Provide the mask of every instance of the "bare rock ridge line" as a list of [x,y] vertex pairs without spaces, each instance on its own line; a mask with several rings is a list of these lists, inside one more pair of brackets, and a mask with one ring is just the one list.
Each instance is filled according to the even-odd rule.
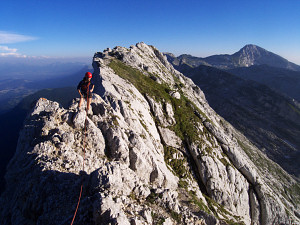
[[87,121],[87,137],[85,171],[80,171],[83,160],[82,146],[85,111],[77,109],[79,100],[75,99],[67,110],[56,102],[40,99],[27,117],[19,137],[17,151],[10,163],[6,175],[7,187],[0,199],[0,224],[68,224],[74,214],[82,175],[84,179],[83,194],[75,222],[79,224],[165,224],[263,224],[300,224],[299,209],[299,184],[276,164],[267,158],[238,131],[217,114],[208,104],[202,91],[188,78],[173,68],[164,55],[157,48],[141,43],[129,48],[119,47],[95,53],[93,60],[95,91]]

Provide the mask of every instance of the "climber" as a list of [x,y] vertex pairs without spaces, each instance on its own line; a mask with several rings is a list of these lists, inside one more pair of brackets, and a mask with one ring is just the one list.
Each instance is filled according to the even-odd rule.
[[87,110],[89,110],[92,97],[92,93],[94,89],[94,84],[91,82],[92,74],[93,73],[87,72],[86,71],[85,76],[82,81],[80,81],[77,87],[78,92],[80,95],[80,101],[78,107],[79,108],[80,108],[83,100],[83,98],[87,98]]

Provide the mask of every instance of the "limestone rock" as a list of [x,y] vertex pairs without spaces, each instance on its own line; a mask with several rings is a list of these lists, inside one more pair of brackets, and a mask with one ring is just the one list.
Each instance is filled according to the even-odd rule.
[[161,133],[162,140],[165,144],[165,145],[180,149],[180,148],[182,144],[182,140],[178,137],[176,136],[175,132],[171,131],[170,129],[166,128],[159,127],[160,135]]
[[[68,224],[73,217],[81,187],[83,191],[76,219],[76,224],[222,224],[235,223],[271,225],[272,224],[299,224],[299,203],[293,199],[299,197],[298,193],[290,191],[297,188],[298,183],[262,154],[242,135],[213,111],[208,104],[202,91],[189,79],[174,69],[163,54],[154,47],[141,42],[129,48],[119,47],[96,53],[93,59],[95,90],[89,112],[77,110],[79,99],[74,99],[68,109],[62,108],[58,103],[43,99],[39,99],[26,119],[18,141],[16,153],[9,165],[6,176],[7,187],[0,199],[0,224]],[[262,160],[269,168],[258,164]],[[278,172],[273,174],[272,168]]]

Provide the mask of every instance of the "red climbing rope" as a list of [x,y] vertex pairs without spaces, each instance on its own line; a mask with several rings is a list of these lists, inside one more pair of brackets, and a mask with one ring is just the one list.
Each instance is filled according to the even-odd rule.
[[[84,170],[85,153],[85,147],[87,132],[87,120],[88,110],[88,106],[87,104],[86,112],[85,125],[84,130],[84,134],[83,151],[84,155],[83,160],[83,172]],[[83,186],[83,176],[81,179],[81,188],[79,197],[76,209],[72,220],[71,225],[73,225],[73,223],[75,219],[79,206],[81,198]],[[89,87],[90,83],[88,84],[87,93],[87,102],[88,104],[89,92]]]

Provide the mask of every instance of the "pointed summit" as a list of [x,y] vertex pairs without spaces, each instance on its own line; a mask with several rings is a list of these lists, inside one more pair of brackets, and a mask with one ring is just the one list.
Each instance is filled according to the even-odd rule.
[[247,44],[249,45],[246,45],[236,53],[233,55],[237,54],[241,54],[245,56],[251,56],[255,58],[257,58],[263,56],[267,56],[271,54],[274,54],[258,46],[251,44]]
[[241,50],[254,51],[252,50],[261,51],[268,51],[264,49],[263,48],[253,44],[248,44],[244,46]]
[[254,65],[261,65],[265,64],[270,66],[272,67],[276,67],[288,69],[293,70],[300,70],[299,66],[295,64],[290,62],[282,57],[278,55],[268,51],[258,46],[251,44],[247,44],[249,45],[246,45],[241,49],[237,52],[232,55],[232,56],[241,68],[242,67],[248,67]]
[[279,60],[286,60],[281,57],[274,54],[258,46],[251,44],[247,44],[249,45],[246,45],[241,49],[237,52],[232,55],[233,57],[237,59],[239,65],[243,67],[248,67],[253,65],[262,64],[270,64],[276,57],[276,61]]

